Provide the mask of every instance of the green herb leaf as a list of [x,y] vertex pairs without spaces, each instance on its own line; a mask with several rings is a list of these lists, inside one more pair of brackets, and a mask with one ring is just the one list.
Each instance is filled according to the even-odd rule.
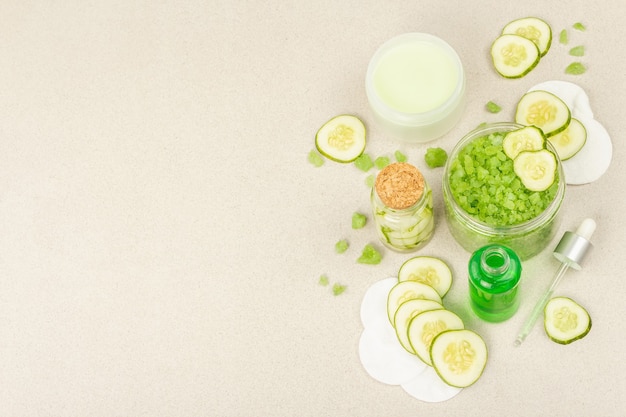
[[379,156],[381,157],[376,158],[374,162],[375,166],[379,169],[383,169],[385,167],[390,163],[390,159],[388,157],[384,156]]
[[425,156],[425,161],[427,165],[431,168],[440,167],[445,165],[448,156],[446,150],[437,147],[432,149],[432,147],[427,149]]
[[345,291],[347,287],[338,283],[334,283],[332,289],[334,297],[335,296],[337,296],[341,294]]
[[568,42],[568,34],[566,29],[563,29],[560,33],[559,38],[559,42],[564,45],[566,45]]
[[490,101],[486,103],[486,110],[492,113],[497,113],[501,111],[501,107],[497,104],[492,101]]
[[397,162],[406,162],[407,160],[407,156],[400,151],[398,150],[396,150],[394,154],[395,158]]
[[340,254],[345,252],[348,248],[349,247],[349,243],[344,239],[343,239],[336,242],[335,247],[335,251]]
[[572,63],[566,67],[565,72],[567,74],[574,75],[578,75],[582,74],[586,72],[586,68],[582,63],[578,62],[574,62]]
[[361,170],[365,172],[369,171],[374,165],[371,158],[369,154],[365,153],[361,155],[354,161],[354,165]]
[[380,263],[382,259],[382,255],[370,244],[366,244],[363,250],[361,256],[357,260],[358,263],[367,264],[372,264],[372,265]]
[[376,175],[370,174],[372,175],[368,175],[365,179],[365,184],[370,188],[374,186],[376,177],[374,176]]
[[317,152],[315,150],[311,150],[308,155],[308,162],[314,166],[316,167],[320,167],[324,164],[324,160],[322,156]]
[[581,45],[582,46],[577,46],[573,48],[570,49],[569,53],[570,55],[579,57],[584,56],[585,52],[585,47]]
[[328,277],[324,274],[320,276],[319,281],[319,285],[323,286],[327,286],[329,284],[329,280]]
[[580,22],[576,22],[578,23],[574,23],[572,27],[577,30],[580,31],[585,31],[586,29],[586,27]]
[[364,227],[367,221],[367,217],[361,213],[355,212],[352,216],[352,228],[355,229],[360,229]]

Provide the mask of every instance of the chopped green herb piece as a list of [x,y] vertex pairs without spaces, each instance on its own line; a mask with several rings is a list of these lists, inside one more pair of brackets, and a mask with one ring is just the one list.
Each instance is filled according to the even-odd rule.
[[344,239],[340,240],[335,244],[335,251],[340,254],[345,252],[348,248],[349,247],[349,243]]
[[372,264],[372,265],[380,263],[382,259],[382,255],[370,244],[366,244],[363,250],[361,256],[357,260],[358,263],[367,264]]
[[577,46],[573,48],[570,49],[569,53],[570,55],[579,57],[584,56],[585,52],[585,47],[581,45],[582,46]]
[[365,180],[365,184],[370,188],[374,186],[375,182],[376,176],[372,174],[373,175],[368,175]]
[[582,74],[586,72],[586,68],[582,63],[578,62],[574,62],[572,63],[566,67],[565,72],[567,74],[575,75],[579,75]]
[[329,280],[327,276],[324,274],[320,276],[319,281],[319,285],[326,286],[329,284]]
[[582,23],[578,22],[576,23],[574,23],[572,27],[577,30],[580,31],[585,31],[586,29],[586,28]]
[[487,110],[492,113],[497,113],[501,111],[501,107],[497,104],[492,101],[488,101],[490,102],[487,102],[486,107]]
[[315,167],[319,167],[323,165],[324,164],[324,160],[322,156],[317,152],[315,150],[311,150],[308,155],[308,162],[315,166]]
[[397,162],[405,162],[407,161],[407,157],[405,154],[398,150],[396,150],[394,154],[395,158]]
[[441,148],[431,148],[433,147],[427,149],[425,156],[425,160],[427,164],[430,168],[440,167],[445,165],[448,156],[446,151]]
[[334,283],[332,289],[334,297],[335,296],[337,296],[341,294],[346,290],[346,286],[338,283]]
[[381,157],[376,158],[374,162],[375,166],[379,169],[382,169],[388,165],[389,165],[390,161],[390,159],[389,158],[385,156],[381,156]]
[[563,29],[560,33],[559,38],[559,42],[564,45],[568,44],[568,33],[566,29]]
[[371,158],[368,153],[364,153],[358,157],[354,162],[355,166],[361,170],[365,172],[369,171],[374,165]]
[[367,221],[367,217],[361,213],[355,212],[352,216],[352,228],[355,229],[360,229],[364,227]]

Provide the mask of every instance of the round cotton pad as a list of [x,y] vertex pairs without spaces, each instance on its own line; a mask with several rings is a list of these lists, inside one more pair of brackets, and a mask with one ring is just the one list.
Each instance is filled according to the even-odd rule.
[[453,387],[447,384],[443,381],[432,367],[427,367],[424,371],[411,380],[401,384],[401,387],[409,394],[415,398],[427,402],[440,402],[448,400],[452,398],[462,391],[462,388]]

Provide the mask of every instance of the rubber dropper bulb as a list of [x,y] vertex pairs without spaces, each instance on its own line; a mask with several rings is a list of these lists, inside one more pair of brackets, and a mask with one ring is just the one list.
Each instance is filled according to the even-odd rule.
[[593,219],[587,218],[582,221],[575,233],[570,232],[566,232],[555,249],[553,255],[560,261],[568,266],[577,270],[582,269],[581,263],[589,250],[592,246],[590,239],[596,228],[596,223]]

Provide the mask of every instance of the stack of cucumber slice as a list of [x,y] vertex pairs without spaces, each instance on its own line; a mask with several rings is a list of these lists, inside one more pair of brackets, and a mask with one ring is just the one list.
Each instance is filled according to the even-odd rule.
[[512,21],[505,26],[500,35],[491,45],[491,55],[494,67],[499,74],[506,78],[521,78],[530,72],[539,62],[541,57],[546,55],[550,47],[552,39],[552,29],[544,20],[534,17],[527,17]]
[[398,275],[398,281],[389,292],[387,302],[388,317],[395,330],[399,342],[406,351],[416,356],[424,363],[433,368],[442,380],[452,387],[463,388],[471,385],[479,379],[486,365],[487,355],[486,344],[478,334],[465,328],[462,319],[451,311],[444,308],[442,300],[452,285],[452,273],[447,264],[439,258],[424,256],[418,256],[410,259],[401,266]]
[[[545,101],[560,110],[562,125],[555,128],[552,134],[544,132],[561,159],[567,183],[577,185],[590,183],[600,178],[609,168],[612,158],[612,144],[610,136],[604,126],[595,119],[588,96],[580,86],[570,82],[558,80],[549,80],[536,85],[530,88],[524,107],[528,107],[531,98]],[[519,105],[519,118],[515,120],[523,125],[530,122],[524,118],[524,111]],[[570,119],[568,124],[564,123],[564,115],[570,112]],[[563,106],[567,107],[566,111]]]

